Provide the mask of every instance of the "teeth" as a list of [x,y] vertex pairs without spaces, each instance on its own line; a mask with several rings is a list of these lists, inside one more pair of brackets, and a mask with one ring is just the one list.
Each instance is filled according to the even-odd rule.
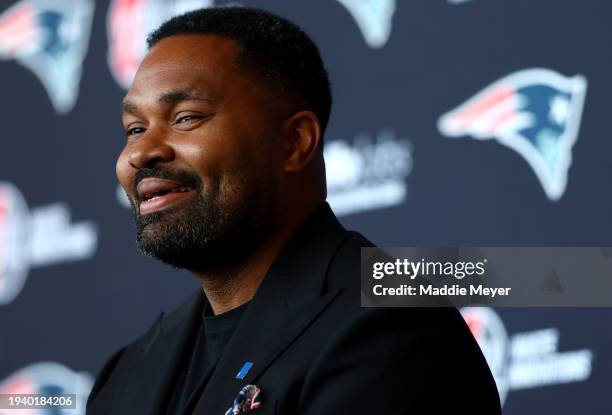
[[172,192],[188,192],[192,190],[193,190],[193,188],[187,187],[180,187],[182,188],[177,188],[170,190],[165,190],[155,194],[149,194],[144,196],[143,199],[146,200],[150,200],[154,198],[159,197]]

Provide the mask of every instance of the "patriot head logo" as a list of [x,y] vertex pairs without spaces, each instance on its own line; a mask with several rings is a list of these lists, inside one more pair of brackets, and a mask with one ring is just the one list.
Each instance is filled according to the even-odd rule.
[[549,69],[533,68],[513,73],[495,82],[456,108],[440,117],[438,127],[441,133],[449,137],[469,136],[478,140],[494,139],[519,153],[529,164],[538,178],[548,198],[552,201],[558,200],[566,189],[568,173],[572,157],[571,150],[577,139],[587,86],[587,80],[579,75],[567,77]]
[[27,68],[37,76],[45,88],[56,111],[63,114],[69,112],[76,102],[82,70],[82,65],[87,49],[95,3],[91,0],[21,0],[0,15],[0,60],[14,60]]
[[390,36],[392,29],[392,18],[396,9],[396,0],[336,0],[340,3],[348,10],[355,20],[368,46],[375,49],[383,47],[387,42]]
[[54,408],[13,410],[7,412],[11,413],[25,413],[33,415],[80,415],[85,414],[86,401],[93,384],[92,376],[85,372],[76,372],[58,363],[52,362],[41,362],[26,366],[4,380],[0,382],[0,394],[42,394],[46,395],[63,394],[77,395],[74,409],[64,409]]
[[112,74],[119,85],[125,89],[129,88],[138,67],[146,52],[146,36],[164,22],[174,16],[199,8],[209,7],[213,5],[214,0],[113,0],[109,8],[107,19],[107,27],[109,43],[108,61]]
[[83,259],[93,256],[97,246],[97,230],[94,223],[88,221],[72,224],[68,207],[61,203],[35,208],[30,211],[22,194],[15,186],[7,182],[0,182],[0,305],[11,303],[22,290],[31,267],[44,266],[60,262]]

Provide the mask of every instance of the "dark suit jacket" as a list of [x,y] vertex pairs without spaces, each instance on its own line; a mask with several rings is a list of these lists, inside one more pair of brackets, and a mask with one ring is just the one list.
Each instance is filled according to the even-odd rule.
[[[475,414],[496,415],[501,413],[496,387],[483,355],[457,310],[452,308],[360,308],[360,247],[373,245],[361,235],[344,229],[326,203],[301,226],[271,267],[223,353],[205,388],[191,396],[197,403],[194,414],[224,415],[243,385],[256,384],[261,388],[262,404],[253,414],[329,415],[344,414]],[[185,303],[170,313],[161,315],[145,335],[113,354],[99,374],[87,403],[87,415],[163,414],[178,374],[180,357],[188,353],[190,335],[199,323],[205,295],[198,289]],[[246,361],[255,363],[244,379],[237,379],[236,375]]]

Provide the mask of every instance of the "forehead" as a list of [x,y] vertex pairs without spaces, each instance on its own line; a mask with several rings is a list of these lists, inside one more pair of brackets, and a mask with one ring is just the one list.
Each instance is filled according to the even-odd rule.
[[236,64],[239,48],[236,42],[230,39],[215,35],[188,34],[171,36],[161,40],[151,48],[139,67],[127,97],[139,96],[162,92],[159,90],[187,87],[203,91],[209,94],[221,93],[223,88],[231,85],[236,82],[238,78],[245,78],[238,70]]

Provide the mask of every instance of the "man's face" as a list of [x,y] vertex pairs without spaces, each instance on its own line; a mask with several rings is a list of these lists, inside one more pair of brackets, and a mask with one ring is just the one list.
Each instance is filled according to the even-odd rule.
[[117,162],[116,173],[133,206],[137,229],[137,242],[142,252],[175,266],[201,271],[220,269],[251,253],[270,230],[278,193],[283,151],[280,141],[281,122],[274,97],[235,65],[239,47],[233,40],[211,35],[178,35],[163,39],[150,50],[139,68],[132,86],[124,100],[123,124],[127,135],[126,144]]

